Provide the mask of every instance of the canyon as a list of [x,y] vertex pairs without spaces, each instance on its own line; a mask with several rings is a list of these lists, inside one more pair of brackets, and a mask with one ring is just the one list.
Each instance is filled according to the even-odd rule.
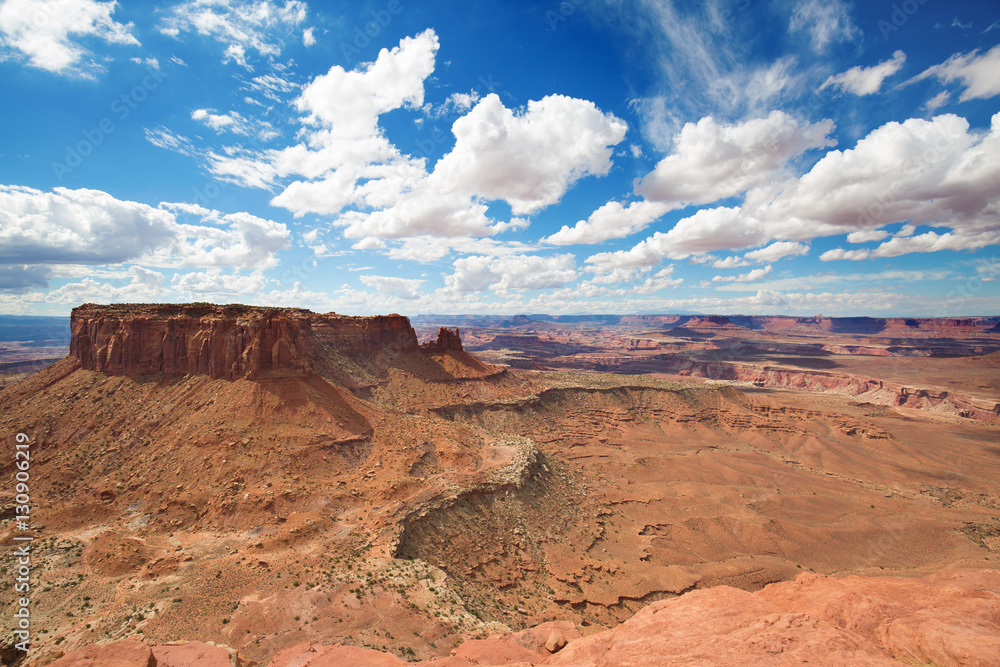
[[[862,665],[917,659],[938,664],[996,664],[1000,589],[1000,461],[997,457],[1000,392],[1000,319],[898,320],[700,316],[606,316],[599,318],[351,317],[296,309],[198,304],[121,304],[74,309],[69,356],[0,390],[0,436],[30,436],[35,573],[30,664],[258,665],[397,664],[664,664],[665,656],[725,664],[796,664],[837,651]],[[0,539],[9,544],[16,533],[11,492],[0,488]],[[0,610],[2,625],[13,627],[12,604]],[[635,644],[636,655],[615,654],[615,648]],[[5,573],[13,572],[10,551],[1,555]]]

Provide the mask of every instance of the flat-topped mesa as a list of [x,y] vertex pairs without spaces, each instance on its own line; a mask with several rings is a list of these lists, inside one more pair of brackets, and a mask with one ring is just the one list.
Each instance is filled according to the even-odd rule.
[[440,327],[436,340],[422,344],[421,347],[424,351],[433,352],[442,352],[450,350],[454,350],[461,351],[463,348],[458,327],[453,332],[449,329],[445,327]]
[[419,350],[416,336],[407,318],[400,315],[360,317],[313,313],[305,309],[203,304],[149,304],[81,305],[72,311],[70,354],[78,359],[83,368],[115,375],[164,373],[173,375],[206,374],[213,378],[254,379],[265,373],[281,375],[304,375],[312,370],[319,350],[334,348],[348,355],[372,355],[391,349],[393,353]]

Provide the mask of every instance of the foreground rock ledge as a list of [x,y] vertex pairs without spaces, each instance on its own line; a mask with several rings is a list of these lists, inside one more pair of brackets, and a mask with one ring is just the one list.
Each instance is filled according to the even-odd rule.
[[[266,667],[399,667],[410,664],[432,667],[464,667],[478,665],[590,667],[658,667],[675,664],[722,665],[789,665],[812,664],[871,666],[909,664],[1000,666],[1000,571],[993,569],[950,569],[923,578],[850,576],[842,579],[810,573],[801,574],[793,581],[771,584],[755,594],[725,586],[693,591],[677,598],[653,603],[617,627],[584,637],[568,622],[551,622],[522,632],[465,642],[448,657],[408,664],[392,655],[354,646],[302,644],[279,652]],[[147,646],[134,639],[89,647],[66,655],[51,664],[55,667],[111,666],[120,667],[212,667],[252,665],[230,649],[198,643]]]

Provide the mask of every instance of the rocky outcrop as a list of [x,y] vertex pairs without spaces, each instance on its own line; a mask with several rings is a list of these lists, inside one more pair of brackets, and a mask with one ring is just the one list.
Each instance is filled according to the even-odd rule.
[[[570,622],[550,622],[524,631],[464,642],[448,656],[409,664],[392,655],[354,646],[303,643],[277,653],[267,667],[338,667],[342,665],[401,667],[408,664],[430,667],[490,665],[523,666],[656,667],[673,664],[724,665],[774,665],[831,664],[883,666],[914,664],[1000,666],[1000,570],[956,569],[920,578],[851,576],[844,579],[809,573],[799,575],[795,580],[770,585],[755,593],[726,586],[711,587],[653,603],[619,626],[583,637]],[[163,652],[163,645],[148,647],[134,639],[85,648],[60,658],[53,666],[98,665],[129,667],[212,667],[225,664],[241,664],[238,653],[198,643],[170,645],[174,653]]]
[[[254,379],[266,373],[273,375],[305,375],[311,370],[318,356],[334,351],[350,356],[379,355],[391,358],[420,349],[415,334],[406,317],[398,315],[371,317],[351,317],[333,314],[316,314],[304,309],[202,304],[130,304],[102,305],[86,304],[72,310],[70,354],[78,359],[83,368],[113,375],[166,373],[170,375],[205,374],[213,378]],[[462,349],[457,331],[443,338],[449,349]]]
[[672,664],[731,665],[851,664],[858,665],[930,664],[947,665],[1000,665],[1000,627],[997,615],[1000,603],[1000,572],[993,570],[956,570],[921,579],[894,577],[851,577],[840,579],[814,574],[799,575],[795,581],[773,584],[754,594],[725,586],[696,591],[674,599],[653,603],[617,628],[577,640],[542,665],[629,665],[639,667]]
[[189,642],[175,642],[149,646],[136,639],[129,639],[109,643],[93,645],[65,655],[50,664],[54,667],[238,667],[250,664],[240,658],[238,652],[228,647],[218,646],[197,641]]
[[425,351],[434,352],[443,352],[451,350],[461,351],[463,349],[458,327],[453,332],[449,329],[445,327],[440,327],[436,340],[426,343],[421,346]]

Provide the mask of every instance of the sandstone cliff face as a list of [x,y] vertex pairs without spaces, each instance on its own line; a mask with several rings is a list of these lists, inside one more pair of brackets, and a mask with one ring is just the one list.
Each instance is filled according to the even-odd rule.
[[273,375],[303,375],[310,372],[319,346],[332,346],[347,355],[379,353],[388,350],[395,354],[419,350],[416,336],[406,317],[398,315],[374,317],[349,317],[332,314],[322,315],[301,309],[250,307],[241,305],[219,306],[208,304],[171,305],[137,304],[100,305],[86,304],[72,310],[70,354],[78,359],[84,369],[119,375],[139,373],[206,374],[213,378],[254,379],[267,372]]

